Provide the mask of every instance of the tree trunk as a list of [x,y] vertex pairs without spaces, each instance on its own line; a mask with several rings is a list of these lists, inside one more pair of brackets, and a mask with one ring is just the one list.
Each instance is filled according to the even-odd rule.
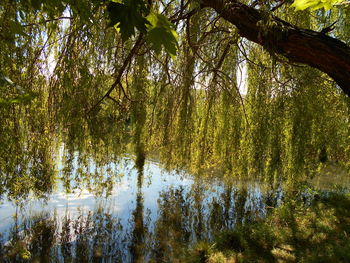
[[318,69],[326,73],[333,78],[343,91],[350,97],[350,47],[339,40],[328,36],[322,33],[306,29],[302,29],[295,26],[274,16],[270,16],[267,20],[267,15],[260,11],[234,0],[202,0],[203,7],[211,7],[226,20],[235,25],[238,29],[241,36],[249,40],[261,45],[268,50],[284,56],[291,62],[302,63]]

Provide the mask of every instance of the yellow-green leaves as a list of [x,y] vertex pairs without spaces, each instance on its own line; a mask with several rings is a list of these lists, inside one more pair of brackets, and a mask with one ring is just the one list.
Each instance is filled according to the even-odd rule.
[[173,27],[173,25],[165,16],[151,12],[147,17],[148,22],[149,21],[147,37],[147,40],[158,55],[160,52],[163,45],[166,52],[173,58],[176,54],[178,46],[177,42],[178,40],[178,36],[176,32]]
[[338,4],[344,1],[345,0],[295,0],[293,4],[291,6],[295,8],[297,10],[304,10],[308,8],[311,8],[311,10],[315,10],[321,8],[325,8],[323,9],[327,10],[331,9],[335,4]]

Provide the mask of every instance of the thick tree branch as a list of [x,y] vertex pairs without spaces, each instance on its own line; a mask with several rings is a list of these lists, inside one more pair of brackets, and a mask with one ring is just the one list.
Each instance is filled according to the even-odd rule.
[[234,0],[202,0],[203,7],[210,7],[216,10],[223,18],[236,26],[239,30],[239,34],[249,40],[259,44],[270,51],[283,56],[293,62],[305,64],[318,69],[327,74],[336,81],[336,82],[345,93],[350,97],[350,47],[339,40],[328,36],[322,33],[306,29],[299,28],[274,16],[267,17],[263,12],[236,1]]

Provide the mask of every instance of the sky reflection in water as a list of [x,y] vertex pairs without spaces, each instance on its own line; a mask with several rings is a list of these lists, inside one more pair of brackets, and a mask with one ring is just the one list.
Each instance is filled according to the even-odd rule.
[[61,185],[50,197],[48,201],[36,200],[28,201],[22,208],[16,207],[11,203],[5,201],[0,207],[1,255],[5,262],[14,262],[28,257],[39,262],[137,262],[152,261],[156,262],[169,261],[181,254],[182,249],[200,240],[210,240],[222,230],[232,228],[238,223],[248,223],[266,215],[269,206],[276,206],[281,198],[280,190],[274,193],[263,191],[258,183],[250,183],[244,187],[225,183],[219,180],[201,180],[184,173],[163,172],[157,163],[147,162],[144,174],[139,174],[129,159],[121,164],[123,177],[119,177],[113,188],[112,193],[108,198],[96,197],[85,188],[74,194],[65,194]]

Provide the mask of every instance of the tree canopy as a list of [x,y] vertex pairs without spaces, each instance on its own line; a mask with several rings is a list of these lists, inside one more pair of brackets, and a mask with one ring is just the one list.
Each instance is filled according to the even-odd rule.
[[[349,99],[350,67],[348,8],[346,4],[336,5],[331,9],[325,4],[326,9],[296,11],[288,1],[226,1],[216,0],[190,1],[180,0],[158,1],[128,0],[120,1],[76,0],[4,0],[0,5],[0,37],[2,44],[0,51],[0,188],[0,192],[14,197],[25,196],[31,187],[39,195],[46,194],[45,189],[52,189],[55,177],[60,177],[68,190],[81,183],[96,187],[96,191],[103,191],[114,175],[108,164],[122,154],[135,153],[137,167],[142,167],[146,157],[159,159],[167,167],[185,168],[191,171],[201,173],[217,169],[229,176],[258,177],[271,181],[311,176],[326,163],[336,163],[349,169],[350,162],[350,104]],[[53,160],[56,155],[62,156],[63,172],[57,175]],[[318,4],[299,4],[299,9],[311,6],[322,7]],[[111,173],[107,181],[101,179],[102,173]],[[96,169],[90,170],[91,158],[96,163]],[[79,162],[81,168],[75,169],[74,162]]]

